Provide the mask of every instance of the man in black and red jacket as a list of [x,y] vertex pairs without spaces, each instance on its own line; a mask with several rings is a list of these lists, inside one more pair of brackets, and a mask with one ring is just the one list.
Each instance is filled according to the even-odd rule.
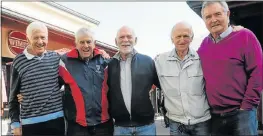
[[113,135],[113,123],[108,113],[108,104],[107,95],[108,91],[107,86],[107,67],[109,60],[102,57],[101,52],[95,46],[95,41],[93,33],[89,29],[85,28],[81,28],[76,32],[75,36],[76,44],[76,48],[65,54],[61,57],[60,66],[59,72],[65,83],[65,91],[63,97],[64,112],[67,122],[68,120],[67,135],[71,136],[76,135]]

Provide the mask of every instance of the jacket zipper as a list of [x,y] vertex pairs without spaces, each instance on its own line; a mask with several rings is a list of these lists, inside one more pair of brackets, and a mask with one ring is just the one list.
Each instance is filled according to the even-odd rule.
[[[180,68],[179,76],[179,80],[180,80],[181,72],[183,71],[183,67],[180,66],[181,70]],[[187,119],[187,116],[185,112],[185,110],[183,106],[183,103],[182,106],[183,108],[182,109],[185,116]],[[180,95],[181,93],[181,87],[180,89],[181,83],[179,81],[179,89]],[[188,124],[190,124],[190,119],[188,119]],[[183,101],[182,95],[181,94],[180,96]]]
[[132,111],[132,102],[133,90],[132,92],[133,88],[133,79],[132,81],[133,77],[133,69],[132,68],[135,55],[135,53],[133,57],[132,56],[131,65],[131,82],[132,80],[131,85],[131,89],[132,87],[131,94],[131,104],[130,109],[131,107],[130,112],[131,112],[130,115],[130,121],[132,121],[132,115],[131,117]]

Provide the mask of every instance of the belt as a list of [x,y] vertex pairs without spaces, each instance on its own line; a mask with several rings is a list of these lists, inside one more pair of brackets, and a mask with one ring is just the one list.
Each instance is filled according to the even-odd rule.
[[212,113],[212,116],[223,117],[231,116],[237,114],[239,110],[240,109],[236,109],[234,110],[229,112],[221,113]]

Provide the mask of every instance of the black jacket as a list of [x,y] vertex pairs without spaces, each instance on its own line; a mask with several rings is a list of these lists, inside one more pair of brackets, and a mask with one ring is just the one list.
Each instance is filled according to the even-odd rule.
[[148,56],[137,53],[132,57],[131,67],[132,87],[131,110],[131,116],[129,113],[125,105],[122,94],[121,90],[120,77],[120,61],[114,57],[108,66],[108,84],[109,90],[108,94],[109,106],[109,110],[111,117],[115,119],[115,124],[119,126],[141,126],[149,124],[154,122],[154,111],[149,96],[149,92],[153,84],[160,88],[158,77],[155,67],[154,61]]

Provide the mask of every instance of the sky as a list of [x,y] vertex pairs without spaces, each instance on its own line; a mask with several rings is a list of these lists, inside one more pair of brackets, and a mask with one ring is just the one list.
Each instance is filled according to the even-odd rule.
[[197,50],[204,37],[207,36],[208,32],[203,21],[196,13],[191,10],[185,2],[56,2],[69,8],[94,19],[100,21],[99,26],[94,30],[96,39],[103,42],[116,46],[114,40],[116,36],[118,29],[124,25],[128,25],[129,27],[133,28],[138,39],[137,46],[136,44],[135,49],[139,52],[148,55],[154,58],[157,54],[168,51],[172,50],[174,46],[171,42],[170,35],[172,27],[179,21],[185,21],[192,25],[194,33],[194,39],[190,46],[194,49]]

